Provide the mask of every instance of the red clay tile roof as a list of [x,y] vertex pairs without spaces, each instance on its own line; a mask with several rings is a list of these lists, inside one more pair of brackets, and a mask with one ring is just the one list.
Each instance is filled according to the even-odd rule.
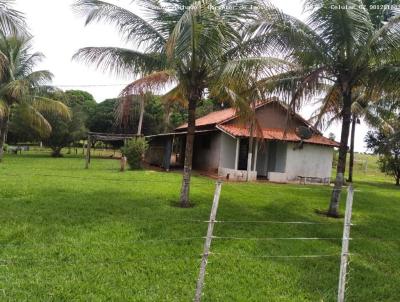
[[[237,117],[236,110],[233,108],[226,109],[214,112],[200,118],[196,119],[196,127],[209,126],[213,126],[233,136],[242,137],[249,137],[249,129],[243,126],[231,125],[223,125],[224,123]],[[300,142],[300,138],[292,131],[287,133],[284,137],[284,129],[265,128],[263,131],[263,137],[259,137],[266,139],[296,142]],[[297,117],[307,125],[314,129],[317,134],[314,134],[312,138],[304,141],[307,143],[330,146],[333,147],[339,147],[339,143],[336,142],[325,137],[316,129],[315,129],[303,118],[300,115],[296,114]],[[269,103],[275,102],[281,105],[286,111],[287,109],[281,102],[274,100],[270,100],[263,102],[259,102],[255,108],[259,108]],[[176,130],[183,130],[187,127],[187,123],[176,128]]]
[[[221,123],[231,119],[235,117],[236,115],[236,110],[232,108],[228,108],[223,110],[212,112],[204,116],[197,119],[196,120],[196,127],[202,126],[213,125]],[[188,127],[187,123],[186,123],[175,129],[183,129]]]
[[[204,116],[197,119],[195,123],[197,127],[207,126],[211,126],[224,123],[233,119],[237,117],[236,109],[232,108],[228,108],[223,110],[212,112]],[[275,103],[281,106],[285,110],[287,110],[287,107],[279,101],[275,99],[270,100],[257,102],[256,109],[260,108],[270,103]],[[314,127],[306,121],[303,117],[296,113],[297,118],[312,128]],[[188,124],[186,123],[174,129],[177,130],[182,130],[187,128]],[[316,128],[313,130],[319,132]]]
[[[259,138],[267,139],[272,140],[277,140],[295,142],[300,142],[300,138],[292,131],[286,133],[286,137],[284,134],[284,129],[264,128],[262,131],[262,137],[260,133]],[[244,126],[232,125],[219,125],[216,127],[233,136],[238,137],[250,137],[249,129]],[[313,135],[311,139],[305,140],[306,143],[314,144],[323,145],[334,147],[339,147],[339,143],[338,143],[330,139],[318,134],[317,135]]]

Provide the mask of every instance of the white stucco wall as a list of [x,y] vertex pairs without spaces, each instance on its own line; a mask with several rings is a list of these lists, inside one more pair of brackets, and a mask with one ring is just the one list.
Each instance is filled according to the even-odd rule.
[[293,143],[288,143],[287,149],[286,166],[286,173],[289,180],[297,180],[297,176],[311,177],[326,178],[330,178],[331,174],[332,167],[333,153],[333,148],[323,146],[308,144],[304,144],[303,149],[299,149],[293,150],[293,148],[298,145]]
[[[193,161],[193,165],[194,169],[207,170],[217,170],[219,166],[220,153],[221,147],[221,133],[217,132],[209,133],[200,135],[196,135],[195,140]],[[208,146],[203,142],[206,138],[210,140]]]
[[234,138],[226,134],[221,132],[220,135],[221,145],[219,157],[218,156],[219,162],[219,167],[223,168],[234,169],[235,167],[236,145],[237,140]]
[[272,171],[277,172],[283,173],[286,171],[287,161],[287,152],[288,144],[284,142],[277,142],[276,145],[276,156],[275,161],[276,159],[275,165],[275,169]]

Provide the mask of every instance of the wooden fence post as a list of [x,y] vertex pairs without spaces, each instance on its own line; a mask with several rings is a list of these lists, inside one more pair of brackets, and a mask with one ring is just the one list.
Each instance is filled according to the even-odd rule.
[[222,185],[222,181],[218,180],[216,184],[216,188],[215,190],[213,202],[208,225],[207,236],[205,241],[199,275],[197,282],[196,291],[194,301],[199,302],[201,301],[202,291],[204,283],[206,268],[208,261],[208,256],[209,256],[212,239],[213,234],[213,230],[218,207],[221,190]]
[[346,279],[348,263],[348,258],[350,234],[351,222],[352,210],[354,190],[351,184],[348,188],[346,203],[346,207],[343,232],[342,245],[341,259],[339,279],[338,294],[338,302],[345,302]]
[[86,163],[85,168],[87,169],[89,168],[91,153],[90,155],[91,149],[91,137],[89,134],[87,142],[86,161]]

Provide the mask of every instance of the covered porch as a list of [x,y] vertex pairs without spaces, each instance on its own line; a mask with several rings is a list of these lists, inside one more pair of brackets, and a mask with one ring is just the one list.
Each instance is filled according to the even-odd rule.
[[[148,164],[160,167],[167,171],[171,169],[178,169],[183,168],[185,159],[185,149],[187,132],[181,132],[165,133],[163,134],[147,136],[146,138],[149,143],[149,147],[145,155],[145,160]],[[199,130],[195,132],[195,140],[193,150],[193,169],[204,170],[217,170],[219,155],[219,140],[218,131],[212,130]]]
[[[221,157],[220,165],[218,169],[218,175],[229,180],[244,181],[248,179],[252,181],[259,179],[264,179],[279,182],[286,182],[287,178],[286,171],[286,158],[287,142],[268,140],[254,140],[253,142],[251,155],[249,157],[250,145],[250,139],[245,137],[233,137],[224,133],[223,132],[221,142]],[[250,173],[247,177],[248,163],[250,166]]]

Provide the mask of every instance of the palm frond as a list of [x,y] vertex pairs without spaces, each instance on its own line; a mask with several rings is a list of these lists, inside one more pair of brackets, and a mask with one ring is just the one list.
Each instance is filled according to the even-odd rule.
[[268,93],[261,93],[265,90],[263,85],[259,85],[261,80],[270,79],[291,69],[296,66],[285,60],[268,57],[252,57],[241,59],[231,60],[222,66],[221,71],[215,80],[216,85],[230,87],[240,94],[244,94],[251,98],[256,98],[260,99]]
[[329,82],[331,81],[326,74],[326,68],[322,66],[322,67],[309,69],[301,67],[284,72],[258,81],[257,85],[264,94],[272,94],[277,96],[289,105],[290,110],[294,111],[300,108],[303,103],[308,102],[326,92],[329,88]]
[[23,13],[17,10],[12,7],[15,1],[11,0],[0,0],[0,30],[2,35],[5,36],[14,35],[27,36],[29,35],[26,22],[25,21],[25,17]]
[[120,97],[136,94],[143,94],[148,92],[155,93],[159,92],[167,86],[173,84],[176,80],[175,73],[170,70],[163,70],[161,71],[156,71],[145,76],[131,83],[124,88],[120,94]]
[[155,26],[136,14],[128,10],[104,1],[92,0],[79,0],[74,3],[73,7],[76,12],[83,14],[86,18],[85,24],[87,25],[94,22],[103,22],[115,25],[119,32],[127,42],[136,41],[138,46],[147,46],[147,50],[154,52],[159,52],[163,50],[166,40],[162,33],[159,32]]
[[256,49],[264,46],[263,49],[274,55],[290,55],[297,63],[301,63],[306,66],[311,66],[321,62],[326,63],[332,60],[332,53],[325,40],[318,35],[313,28],[309,25],[289,15],[284,13],[271,4],[269,4],[259,11],[259,16],[258,21],[254,23],[253,27],[250,32],[253,32],[252,37],[243,43],[248,47],[255,47]]
[[366,95],[379,95],[391,93],[397,94],[400,93],[400,85],[398,85],[400,78],[400,64],[391,64],[385,65],[375,67],[370,70],[367,77],[364,81],[364,85],[366,90]]
[[388,60],[392,59],[393,60],[400,60],[400,55],[398,51],[400,47],[400,15],[398,15],[393,17],[373,34],[368,43],[366,50],[369,50],[375,57],[379,58],[384,56]]
[[324,98],[320,99],[316,104],[320,103],[319,109],[315,110],[310,119],[310,123],[311,121],[317,129],[324,129],[328,128],[330,124],[334,121],[340,116],[342,107],[342,97],[339,85],[337,84],[332,85],[328,91]]
[[89,65],[95,65],[98,69],[118,75],[131,76],[135,74],[146,74],[158,70],[162,70],[165,66],[163,58],[159,55],[155,53],[143,53],[141,52],[123,48],[111,47],[87,47],[79,50],[73,57],[73,59]]
[[40,96],[36,96],[31,103],[32,107],[39,112],[44,113],[50,113],[55,114],[61,117],[62,118],[70,120],[72,117],[72,113],[69,107],[67,106],[63,103],[55,100]]
[[139,98],[141,98],[145,101],[155,93],[159,92],[167,86],[176,82],[175,75],[173,71],[165,70],[154,72],[139,79],[126,86],[121,92],[116,105],[114,113],[117,125],[126,125],[131,120],[133,116],[132,111],[133,105],[139,101]]
[[10,60],[13,62],[18,62],[15,67],[15,71],[14,72],[17,78],[18,77],[23,77],[28,75],[34,72],[34,70],[38,63],[39,63],[43,60],[45,56],[40,52],[36,52],[32,54],[30,54],[30,41],[26,41],[27,44],[20,45],[22,49],[18,51],[16,48],[15,50],[17,53],[18,57],[15,57]]
[[8,116],[9,112],[9,107],[5,101],[6,100],[0,99],[0,120],[4,119],[4,117]]
[[[188,52],[188,45],[192,45],[191,46],[192,51],[196,49],[195,45],[193,45],[195,36],[195,23],[194,21],[201,11],[202,3],[201,1],[194,1],[185,11],[181,16],[179,20],[175,25],[173,30],[168,38],[166,46],[167,55],[170,59],[174,57],[186,57]],[[194,53],[192,53],[192,57],[196,57]]]
[[[308,23],[330,47],[334,52],[338,49],[346,49],[351,50],[351,47],[357,47],[361,45],[365,45],[374,29],[367,9],[364,6],[362,0],[333,0],[328,2],[324,0],[306,0],[305,5],[310,13]],[[348,57],[352,52],[342,54]],[[347,6],[347,9],[342,8]]]
[[127,96],[121,97],[116,102],[114,111],[115,125],[120,126],[125,126],[129,124],[129,123],[133,118],[135,114],[134,109],[134,105],[140,103],[140,98],[144,98],[144,99],[148,96],[146,95],[131,95]]
[[17,102],[21,102],[24,97],[29,95],[30,93],[30,86],[28,81],[24,79],[18,79],[8,83],[2,87],[1,88],[2,91],[6,93],[8,97],[13,99]]
[[52,81],[52,80],[54,76],[50,71],[46,70],[38,70],[40,71],[35,71],[27,75],[25,78],[30,84],[32,88],[33,87],[42,86],[47,84]]
[[50,124],[47,120],[37,109],[32,106],[27,104],[24,104],[19,107],[19,114],[20,112],[22,118],[26,121],[28,125],[38,132],[42,137],[46,137],[51,134],[52,128]]
[[169,105],[175,104],[179,104],[180,106],[187,107],[187,100],[185,96],[185,94],[181,86],[182,85],[177,85],[169,91],[162,96],[161,99],[165,104],[171,104]]

